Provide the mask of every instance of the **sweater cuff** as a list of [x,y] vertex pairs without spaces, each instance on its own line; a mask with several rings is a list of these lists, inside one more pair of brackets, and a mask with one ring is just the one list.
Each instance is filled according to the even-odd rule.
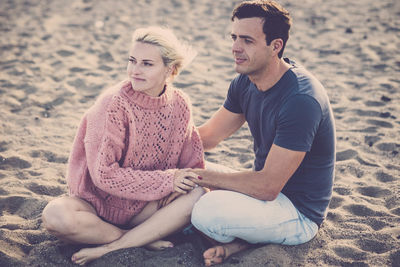
[[175,172],[179,169],[170,169],[166,170],[168,185],[168,187],[167,187],[169,191],[169,193],[167,194],[174,192],[174,182]]

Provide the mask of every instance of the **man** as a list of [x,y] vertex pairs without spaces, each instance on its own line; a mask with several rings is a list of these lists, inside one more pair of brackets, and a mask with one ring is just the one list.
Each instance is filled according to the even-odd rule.
[[235,61],[235,68],[239,75],[232,81],[224,105],[199,129],[205,150],[209,150],[236,131],[247,121],[254,140],[255,165],[254,170],[230,173],[224,173],[208,170],[194,169],[191,179],[199,185],[216,189],[204,195],[196,204],[192,213],[192,224],[206,235],[220,243],[203,253],[206,266],[219,263],[231,255],[247,248],[252,244],[274,243],[290,245],[305,243],[314,237],[326,215],[326,211],[331,197],[334,171],[335,153],[335,130],[333,117],[328,97],[322,85],[308,72],[302,67],[282,56],[289,33],[291,22],[288,12],[276,3],[268,1],[251,1],[241,3],[233,10],[232,21],[232,51]]

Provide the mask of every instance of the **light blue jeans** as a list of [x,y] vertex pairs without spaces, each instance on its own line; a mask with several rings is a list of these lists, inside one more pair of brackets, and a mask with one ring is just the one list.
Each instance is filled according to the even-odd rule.
[[311,240],[316,234],[319,226],[296,209],[292,203],[284,194],[280,193],[276,199],[272,201],[262,201],[237,192],[222,190],[216,190],[207,193],[196,203],[192,212],[192,224],[199,230],[211,238],[219,242],[224,243],[232,242],[235,238],[239,238],[251,244],[264,243],[271,243],[289,245],[295,245],[305,243]]

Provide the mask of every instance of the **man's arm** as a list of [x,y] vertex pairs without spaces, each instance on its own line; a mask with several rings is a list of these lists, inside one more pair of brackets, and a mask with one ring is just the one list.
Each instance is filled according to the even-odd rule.
[[239,114],[228,111],[225,107],[221,107],[209,120],[198,128],[201,138],[203,144],[204,150],[209,150],[215,147],[220,142],[238,130],[245,122],[245,118],[243,114]]
[[202,186],[230,190],[242,193],[258,199],[270,201],[275,199],[282,190],[284,186],[300,165],[306,153],[307,152],[296,151],[290,150],[273,144],[267,157],[264,167],[261,171],[247,171],[231,173],[222,173],[199,169],[191,170],[196,174],[202,178],[192,177],[193,181]]

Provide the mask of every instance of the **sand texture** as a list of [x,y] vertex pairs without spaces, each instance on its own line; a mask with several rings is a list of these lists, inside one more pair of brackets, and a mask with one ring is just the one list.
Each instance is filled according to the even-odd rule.
[[[131,34],[135,28],[150,25],[168,25],[182,38],[193,44],[199,53],[193,63],[176,80],[175,85],[188,93],[192,99],[194,117],[197,125],[206,121],[223,103],[230,81],[235,75],[230,49],[230,12],[237,1],[221,0],[138,0],[134,1],[110,0],[73,0],[69,1],[31,0],[0,0],[0,266],[73,266],[69,257],[81,247],[62,244],[43,230],[40,217],[42,210],[49,201],[67,193],[65,175],[67,159],[80,118],[103,89],[124,79]],[[315,239],[300,246],[265,245],[235,255],[221,266],[400,266],[400,18],[400,2],[393,0],[328,1],[318,0],[288,1],[282,3],[291,13],[295,21],[285,55],[304,65],[319,78],[326,88],[331,100],[337,127],[337,161],[333,197],[327,218]],[[202,266],[201,254],[206,245],[196,234],[179,237],[180,242],[173,248],[162,252],[153,252],[140,248],[127,249],[111,253],[91,263],[90,266]],[[206,155],[206,159],[238,169],[252,168],[253,158],[251,134],[244,126],[234,135]]]

